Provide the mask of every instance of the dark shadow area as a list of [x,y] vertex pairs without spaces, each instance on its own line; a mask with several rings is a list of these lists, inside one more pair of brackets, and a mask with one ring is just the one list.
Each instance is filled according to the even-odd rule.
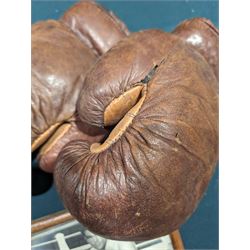
[[[47,173],[41,170],[38,165],[37,161],[34,159],[32,162],[32,196],[39,195],[43,194],[51,188],[53,184],[53,174]],[[33,155],[32,158],[34,157]]]

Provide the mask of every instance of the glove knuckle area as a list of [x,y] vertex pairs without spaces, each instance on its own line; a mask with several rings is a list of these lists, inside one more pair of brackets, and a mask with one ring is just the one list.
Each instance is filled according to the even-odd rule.
[[[171,46],[161,62],[148,82],[144,101],[130,123],[123,132],[121,136],[102,151],[93,153],[89,145],[79,142],[72,147],[73,152],[63,152],[59,157],[56,173],[57,184],[66,206],[75,217],[92,231],[108,238],[124,240],[140,240],[157,237],[171,232],[176,229],[189,217],[196,207],[205,190],[213,172],[218,156],[218,140],[217,109],[218,99],[217,94],[213,87],[217,81],[211,69],[203,57],[191,48],[185,46],[181,41]],[[67,162],[61,162],[63,158]]]

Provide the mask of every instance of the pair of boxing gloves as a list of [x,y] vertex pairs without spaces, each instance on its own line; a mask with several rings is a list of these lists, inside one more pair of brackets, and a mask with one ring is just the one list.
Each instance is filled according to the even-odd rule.
[[39,22],[32,26],[32,152],[38,151],[38,158],[41,168],[49,172],[53,172],[57,189],[66,207],[74,217],[91,231],[107,238],[122,240],[145,240],[168,234],[180,227],[195,209],[210,180],[218,159],[218,31],[209,20],[202,18],[186,20],[170,33],[159,30],[146,30],[130,34],[125,25],[113,14],[92,1],[81,1],[66,12],[59,21],[51,20]]

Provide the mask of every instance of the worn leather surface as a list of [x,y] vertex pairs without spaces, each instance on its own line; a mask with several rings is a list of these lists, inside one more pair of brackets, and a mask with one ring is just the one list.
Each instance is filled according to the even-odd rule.
[[62,148],[69,142],[75,140],[86,140],[92,143],[99,142],[105,137],[108,132],[106,129],[88,126],[87,124],[83,123],[78,120],[73,121],[65,123],[57,129],[46,143],[41,149],[38,156],[39,165],[44,171],[49,172],[53,172],[55,164],[56,159]]
[[141,96],[141,93],[144,88],[144,86],[143,85],[139,85],[132,88],[125,92],[117,98],[113,99],[111,103],[105,108],[104,115],[104,126],[108,126],[112,125],[117,124],[122,117],[136,104]]
[[84,79],[86,73],[97,59],[93,52],[78,39],[72,31],[61,22],[54,20],[49,20],[36,23],[32,27],[32,94],[31,96],[32,100],[31,104],[32,112],[32,142],[35,140],[47,130],[56,123],[62,123],[72,117],[75,111],[75,106],[82,83],[81,77]]
[[185,42],[200,52],[212,67],[217,78],[219,78],[219,31],[213,24],[209,19],[203,18],[195,18],[189,19],[184,21],[177,26],[173,32],[175,34],[182,38]]
[[100,5],[90,0],[85,1],[81,1],[68,10],[61,18],[65,24],[69,26],[72,31],[76,33],[79,38],[98,55],[101,55],[111,48],[115,44],[125,35],[129,35],[129,32],[125,24],[119,19],[110,10],[109,12]]
[[90,152],[91,143],[83,140],[76,140],[67,144],[59,154],[54,175],[58,191],[67,209],[84,225],[93,232],[108,238],[123,240],[143,240],[158,237],[169,233],[180,227],[194,211],[205,190],[212,175],[218,158],[218,106],[217,79],[211,67],[202,55],[195,49],[188,45],[178,36],[157,30],[149,30],[136,33],[124,39],[105,54],[95,65],[87,75],[77,106],[80,119],[90,125],[104,127],[104,113],[107,106],[126,91],[138,85],[144,85],[147,90],[142,106],[118,140],[111,142],[108,148],[100,152]]
[[144,83],[140,82],[145,78],[150,71],[163,60],[163,56],[172,42],[167,43],[163,43],[164,39],[166,39],[166,34],[159,30],[153,30],[149,32],[140,32],[136,33],[136,39],[124,39],[116,46],[111,49],[110,53],[106,53],[98,63],[92,68],[92,73],[87,76],[79,98],[78,105],[79,116],[82,121],[97,126],[104,127],[104,116],[103,112],[113,99],[118,97],[131,88]]
[[[93,128],[87,128],[86,124],[79,125],[76,118],[76,102],[84,81],[86,74],[101,54],[107,50],[129,33],[125,26],[119,19],[96,3],[92,1],[81,1],[68,10],[59,21],[53,20],[42,21],[32,25],[32,122],[32,150],[34,151],[42,145],[45,149],[41,149],[39,154],[40,166],[45,171],[52,172],[54,168],[54,163],[59,152],[66,142],[79,138],[91,141],[102,138],[105,134],[105,130]],[[68,130],[59,128],[66,123]],[[43,144],[48,142],[49,145]]]

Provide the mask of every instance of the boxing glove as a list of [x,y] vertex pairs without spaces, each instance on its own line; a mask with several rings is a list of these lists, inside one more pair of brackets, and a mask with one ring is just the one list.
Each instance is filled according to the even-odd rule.
[[56,187],[66,207],[72,215],[91,231],[104,237],[119,240],[146,240],[168,234],[180,227],[195,210],[211,178],[218,159],[218,94],[216,88],[218,84],[212,68],[198,50],[189,45],[180,36],[158,30],[147,30],[135,33],[124,39],[102,56],[87,75],[77,103],[77,111],[82,122],[97,127],[111,127],[112,130],[107,138],[97,143],[90,143],[84,140],[75,140],[65,145],[58,156],[54,173]]
[[59,21],[54,20],[42,21],[32,25],[32,101],[31,105],[32,111],[32,151],[39,150],[38,159],[41,168],[48,172],[52,172],[54,167],[54,163],[57,156],[64,144],[76,138],[80,138],[92,141],[99,140],[105,135],[106,129],[93,128],[78,122],[78,118],[76,112],[76,102],[86,74],[99,57],[122,38],[129,33],[125,26],[120,20],[97,4],[93,1],[81,1],[75,5],[65,13]]
[[[217,78],[219,78],[219,32],[218,30],[209,19],[203,18],[195,18],[186,20],[181,23],[174,29],[173,33],[177,35],[182,38],[185,42],[194,48],[197,49],[200,54],[203,55],[212,68]],[[217,88],[218,90],[218,85]]]

